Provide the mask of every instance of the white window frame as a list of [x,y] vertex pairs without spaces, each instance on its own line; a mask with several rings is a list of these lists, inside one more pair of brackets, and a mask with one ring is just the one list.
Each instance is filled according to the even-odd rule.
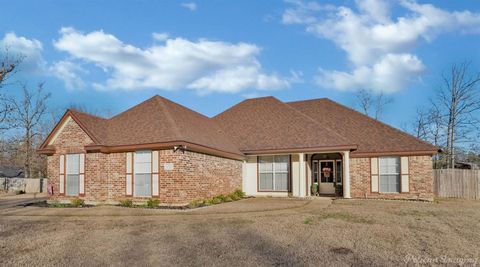
[[[394,156],[391,156],[387,157],[379,157],[378,160],[378,171],[379,175],[378,182],[378,189],[379,193],[394,194],[400,193],[401,191],[401,158],[399,157]],[[393,175],[397,176],[398,186],[398,191],[382,191],[381,184],[382,176],[386,176],[389,175]],[[383,172],[382,167],[383,165],[381,161],[389,158],[393,158],[397,159],[398,163],[398,172],[392,173],[394,172]]]
[[[79,196],[80,192],[80,159],[81,155],[79,154],[66,154],[66,159],[65,169],[66,167],[65,174],[65,195],[68,196]],[[69,185],[68,180],[70,175],[76,175],[77,177],[78,182],[77,189],[77,193],[75,194],[69,194]],[[75,173],[71,170],[70,170],[69,166],[71,162],[72,161],[68,160],[77,155],[78,159],[76,163],[77,167],[77,171]]]
[[[133,164],[133,172],[134,170],[133,177],[134,181],[133,182],[133,196],[136,197],[152,197],[152,151],[148,150],[144,150],[140,151],[135,151],[134,156],[133,154],[134,159]],[[138,173],[139,175],[148,174],[150,177],[150,191],[148,195],[138,195],[137,192],[136,188],[137,188],[135,181],[137,178]],[[150,169],[149,171],[139,172],[137,166],[137,155],[140,154],[147,154],[147,152],[150,156]]]
[[[268,156],[258,156],[258,179],[257,183],[259,192],[288,192],[289,190],[290,167],[290,156],[288,155],[272,155]],[[261,189],[260,186],[260,175],[263,174],[269,174],[271,173],[272,174],[273,184],[273,189]],[[285,190],[278,190],[277,191],[275,181],[276,183],[276,176],[277,172],[279,174],[286,174],[287,176],[287,189]],[[276,170],[276,158],[279,157],[286,157],[288,158],[286,171],[284,171]],[[261,158],[271,158],[272,160],[272,171],[262,171],[260,170]]]

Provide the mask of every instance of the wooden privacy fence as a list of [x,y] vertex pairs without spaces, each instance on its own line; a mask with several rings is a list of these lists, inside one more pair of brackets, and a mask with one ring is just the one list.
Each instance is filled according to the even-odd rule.
[[476,199],[480,199],[480,170],[456,169],[435,169],[434,172],[434,192],[436,196],[442,197],[461,198]]

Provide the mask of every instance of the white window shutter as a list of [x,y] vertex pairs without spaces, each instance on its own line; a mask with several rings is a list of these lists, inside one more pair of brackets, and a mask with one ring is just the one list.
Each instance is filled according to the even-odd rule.
[[401,157],[401,192],[404,193],[409,192],[409,158],[407,157]]
[[133,156],[131,152],[127,152],[126,155],[126,194],[127,196],[131,196],[132,194],[132,182],[133,170],[133,166],[132,162],[133,160]]
[[378,158],[371,158],[371,192],[378,192],[379,190],[378,185],[379,187],[379,179],[378,162]]
[[60,194],[64,194],[65,184],[65,157],[64,155],[60,155],[59,160],[59,192]]
[[85,154],[81,153],[79,159],[79,193],[80,195],[84,195],[85,193]]
[[158,176],[159,168],[159,152],[157,151],[153,151],[152,154],[152,196],[158,196],[159,194],[159,174]]

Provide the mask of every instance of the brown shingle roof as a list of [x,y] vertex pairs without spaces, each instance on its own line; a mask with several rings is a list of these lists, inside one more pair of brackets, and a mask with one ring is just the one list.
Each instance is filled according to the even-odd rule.
[[175,142],[180,141],[198,145],[205,147],[238,155],[243,155],[238,149],[225,135],[217,124],[207,117],[178,104],[157,95],[136,106],[109,119],[105,119],[77,111],[71,110],[72,114],[83,124],[96,140],[96,145],[109,146],[109,147],[120,146]]
[[262,151],[291,151],[301,149],[340,148],[340,147],[355,148],[355,143],[348,140],[335,131],[322,125],[318,124],[315,120],[273,97],[264,97],[246,100],[234,106],[218,115],[213,118],[235,142],[241,151],[245,153],[252,153]]
[[433,153],[439,149],[408,134],[369,117],[354,110],[339,104],[331,100],[325,99],[318,99],[292,102],[286,103],[315,120],[321,125],[325,125],[330,128],[334,129],[352,142],[358,145],[358,149],[351,154],[390,152],[430,151]]
[[[201,152],[209,153],[213,151],[221,156],[241,158],[244,153],[293,152],[340,150],[354,150],[351,155],[379,154],[417,152],[434,154],[437,148],[414,137],[328,99],[318,99],[284,103],[273,97],[265,97],[246,100],[234,106],[211,119],[205,116],[162,97],[156,95],[142,103],[109,119],[99,117],[73,110],[67,111],[62,120],[70,114],[96,143],[88,145],[94,150],[104,147],[113,148],[123,147],[145,148],[153,144],[167,145],[184,144]],[[57,125],[39,150],[45,153],[52,153],[52,148],[45,147],[48,141],[59,126]]]

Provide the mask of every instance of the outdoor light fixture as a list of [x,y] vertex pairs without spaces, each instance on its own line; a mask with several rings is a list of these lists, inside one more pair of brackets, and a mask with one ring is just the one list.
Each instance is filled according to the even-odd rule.
[[179,149],[182,153],[188,148],[184,145],[179,145],[181,146],[174,146],[174,152],[177,152]]

